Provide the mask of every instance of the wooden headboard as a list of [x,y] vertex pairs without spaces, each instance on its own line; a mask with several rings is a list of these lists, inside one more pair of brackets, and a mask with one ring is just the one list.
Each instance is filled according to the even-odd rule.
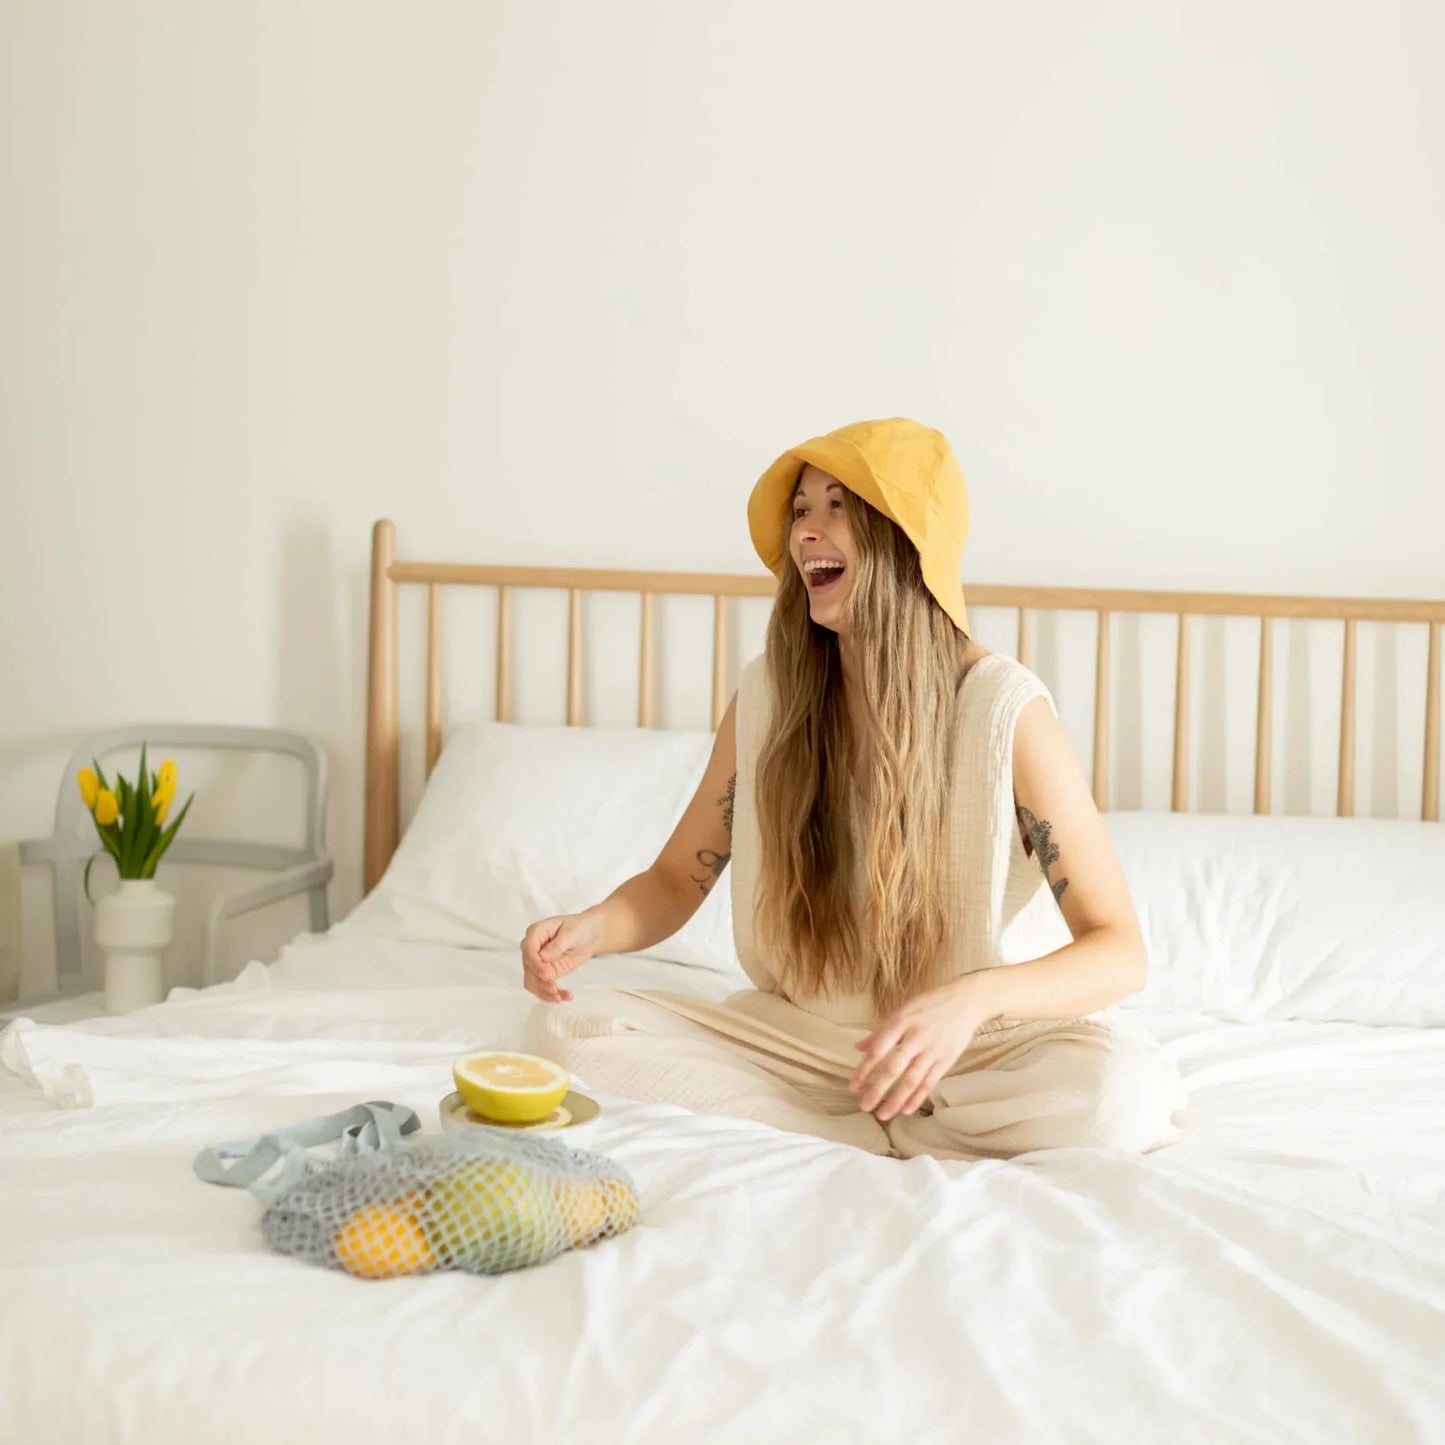
[[[512,715],[511,592],[520,588],[564,590],[568,595],[566,722],[582,725],[583,592],[622,591],[641,595],[638,726],[654,726],[654,601],[659,595],[700,594],[714,598],[711,716],[715,728],[731,697],[726,674],[729,598],[770,598],[777,584],[771,575],[589,569],[398,561],[394,523],[379,519],[372,530],[363,885],[368,892],[383,874],[400,838],[400,756],[397,589],[404,585],[425,586],[428,600],[425,717],[426,770],[429,775],[442,746],[441,588],[455,585],[497,588],[495,717],[506,722]],[[1097,807],[1107,809],[1110,708],[1110,617],[1116,613],[1166,614],[1177,618],[1171,810],[1187,810],[1190,618],[1194,616],[1248,617],[1260,621],[1254,772],[1254,812],[1270,812],[1273,661],[1273,624],[1278,618],[1341,622],[1343,653],[1336,813],[1352,817],[1355,804],[1356,627],[1359,622],[1414,624],[1428,627],[1421,818],[1438,822],[1440,800],[1441,625],[1445,620],[1445,601],[1426,601],[968,583],[970,608],[1003,607],[1017,611],[1016,658],[1030,666],[1036,611],[1094,612],[1097,630],[1091,784]]]

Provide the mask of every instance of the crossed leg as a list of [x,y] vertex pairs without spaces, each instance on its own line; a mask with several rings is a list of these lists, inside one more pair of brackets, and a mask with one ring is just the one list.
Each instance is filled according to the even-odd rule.
[[557,1062],[591,1086],[636,1099],[673,1103],[703,1113],[749,1118],[786,1130],[853,1145],[872,1153],[957,1159],[1000,1157],[1056,1147],[1093,1146],[1142,1153],[1173,1142],[1179,1135],[1171,1118],[1188,1100],[1174,1060],[1135,1021],[1115,1010],[1083,1019],[994,1021],[983,1026],[920,1112],[881,1123],[861,1111],[846,1085],[859,1057],[852,1044],[864,1032],[830,1024],[774,996],[747,989],[720,1005],[669,992],[580,987],[570,1005],[537,1004],[528,1017],[523,1047]]

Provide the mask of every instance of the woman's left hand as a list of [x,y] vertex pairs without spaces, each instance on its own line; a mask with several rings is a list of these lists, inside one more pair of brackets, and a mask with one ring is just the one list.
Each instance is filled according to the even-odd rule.
[[897,1114],[911,1114],[922,1104],[968,1046],[980,1024],[989,1017],[974,976],[964,975],[948,984],[921,994],[906,1003],[856,1044],[865,1054],[849,1083],[850,1091],[861,1096],[859,1108],[884,1122]]

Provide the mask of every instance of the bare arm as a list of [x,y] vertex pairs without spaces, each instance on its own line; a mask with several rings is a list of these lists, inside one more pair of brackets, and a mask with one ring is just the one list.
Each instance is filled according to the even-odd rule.
[[1122,868],[1068,738],[1045,698],[1035,698],[1022,709],[1016,724],[1013,778],[1019,825],[1027,846],[1048,882],[1074,941],[1037,960],[980,972],[977,985],[988,992],[988,1017],[1061,1018],[1090,1013],[1142,988],[1147,978],[1147,951]]
[[730,858],[736,773],[735,696],[720,722],[710,759],[693,797],[656,860],[648,869],[625,880],[602,901],[576,914],[554,916],[531,924],[521,942],[524,987],[546,1003],[567,1002],[573,996],[559,981],[596,953],[631,953],[641,951],[676,933],[691,917],[721,875]]
[[724,870],[730,858],[736,773],[735,696],[720,721],[710,759],[693,797],[652,866],[626,880],[605,899],[587,911],[599,916],[602,941],[598,953],[628,953],[645,949],[673,935],[693,916]]

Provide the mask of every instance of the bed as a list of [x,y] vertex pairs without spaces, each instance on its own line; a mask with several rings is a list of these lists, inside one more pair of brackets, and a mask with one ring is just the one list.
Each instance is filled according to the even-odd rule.
[[[727,702],[728,598],[766,595],[771,579],[400,563],[385,522],[374,533],[365,900],[326,934],[301,934],[275,960],[137,1014],[52,1028],[22,1019],[0,1034],[0,1439],[7,1442],[622,1441],[1430,1441],[1445,1436],[1445,834],[1438,822],[1440,604],[974,587],[970,604],[1017,607],[1025,661],[1034,611],[1055,607],[1118,611],[1334,617],[1346,631],[1338,810],[1333,818],[1272,815],[1268,751],[1256,756],[1255,814],[1191,814],[1176,767],[1171,810],[1106,810],[1151,942],[1151,986],[1129,1003],[1176,1055],[1191,1093],[1179,1144],[1142,1158],[1083,1148],[973,1164],[886,1159],[760,1125],[608,1096],[588,1146],[622,1161],[639,1186],[642,1219],[628,1234],[513,1275],[360,1282],[267,1252],[249,1195],[202,1186],[190,1172],[196,1150],[378,1097],[414,1107],[431,1133],[459,1051],[515,1043],[532,998],[521,990],[516,924],[648,859],[706,754],[707,732],[652,727],[652,604],[644,601],[637,729],[583,726],[581,592],[599,586],[659,596],[678,586],[714,598],[713,722]],[[1428,630],[1421,807],[1413,818],[1354,818],[1353,636],[1375,607]],[[509,721],[508,592],[533,585],[567,590],[566,725]],[[593,960],[587,982],[681,989],[720,999],[739,986],[721,883],[684,933],[646,954]],[[494,716],[449,723],[443,718],[439,595],[444,586],[498,589]],[[427,589],[426,789],[402,832],[395,587]],[[598,819],[620,843],[604,860],[577,835]],[[1180,666],[1174,754],[1187,742],[1187,667]],[[1096,791],[1107,808],[1107,747],[1091,760]],[[553,783],[542,805],[521,806],[539,771]]]

